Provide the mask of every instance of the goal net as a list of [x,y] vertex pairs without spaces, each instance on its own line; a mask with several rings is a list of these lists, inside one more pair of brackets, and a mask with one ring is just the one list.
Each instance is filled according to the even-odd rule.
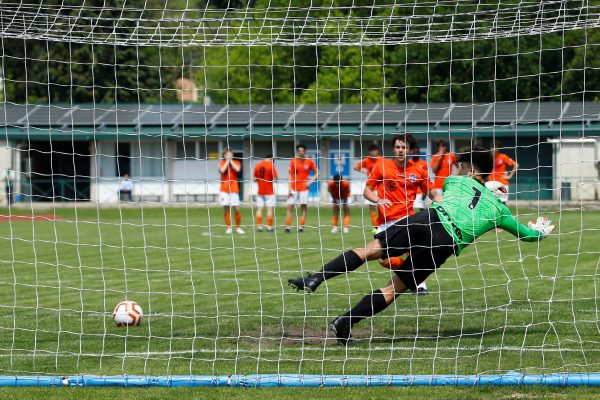
[[[61,1],[4,1],[0,11],[0,247],[0,373],[16,384],[163,384],[252,385],[552,383],[594,383],[600,370],[598,278],[599,170],[600,7],[584,1],[343,1],[149,1],[113,6],[101,1],[69,6]],[[361,163],[376,150],[391,160],[394,134],[409,132],[419,147],[408,158],[420,160],[431,181],[426,189],[444,187],[439,162],[453,175],[459,170],[449,154],[474,145],[496,149],[495,179],[508,185],[508,208],[523,224],[542,216],[552,219],[556,229],[546,240],[527,244],[503,229],[491,229],[426,279],[426,291],[401,293],[385,310],[352,326],[353,345],[341,346],[329,324],[374,291],[385,286],[396,274],[376,261],[326,281],[310,294],[287,287],[289,279],[316,272],[344,251],[367,246],[381,221],[363,195],[371,167]],[[140,325],[116,326],[112,309],[122,301],[137,302],[144,316],[128,305],[125,314]],[[271,192],[257,193],[266,179],[263,159],[271,159],[278,175]],[[423,193],[407,195],[406,204],[427,209],[431,200]],[[331,198],[342,191],[334,176],[347,182],[349,208]]]

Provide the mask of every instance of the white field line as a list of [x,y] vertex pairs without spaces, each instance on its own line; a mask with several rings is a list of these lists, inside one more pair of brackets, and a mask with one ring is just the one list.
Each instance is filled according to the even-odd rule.
[[[174,351],[111,353],[61,353],[40,351],[25,353],[20,350],[15,350],[11,355],[8,349],[0,353],[0,358],[63,357],[141,357],[164,356],[182,356],[187,355],[192,356],[197,353],[208,354],[218,353],[231,354],[248,354],[279,353],[293,350],[310,351],[329,351],[344,350],[341,346],[330,344],[320,346],[301,346],[283,345],[279,348],[255,350],[239,349],[219,349],[215,350],[205,349]],[[442,346],[434,347],[402,346],[375,346],[366,348],[356,347],[349,348],[347,352],[400,351],[466,351],[483,353],[495,351],[557,353],[582,353],[581,349],[574,349],[572,348],[562,349],[554,347],[549,348],[533,347],[504,346],[484,347],[446,347]],[[600,348],[586,348],[583,352],[600,352]],[[334,340],[331,336],[329,339]]]

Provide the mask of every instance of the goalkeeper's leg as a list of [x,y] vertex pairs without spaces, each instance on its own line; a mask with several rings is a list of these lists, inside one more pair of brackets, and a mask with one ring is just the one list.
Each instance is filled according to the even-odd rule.
[[366,318],[371,317],[384,310],[401,294],[408,290],[407,286],[396,274],[385,287],[376,290],[362,298],[351,310],[335,319],[330,326],[335,333],[339,343],[346,346],[351,339],[351,326]]
[[304,290],[310,293],[314,292],[322,282],[333,277],[351,272],[358,268],[368,260],[376,260],[382,257],[384,252],[381,247],[379,240],[372,240],[366,247],[353,249],[343,253],[325,265],[319,272],[303,277],[288,279],[288,284],[293,288],[299,290]]

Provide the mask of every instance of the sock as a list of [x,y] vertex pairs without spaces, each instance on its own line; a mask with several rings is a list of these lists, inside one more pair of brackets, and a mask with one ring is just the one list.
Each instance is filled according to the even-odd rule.
[[371,217],[372,225],[375,227],[377,227],[377,213],[375,211],[371,211],[370,215]]
[[267,225],[268,227],[272,227],[273,225],[273,216],[269,216],[271,217],[267,217]]
[[332,227],[337,227],[338,225],[338,219],[339,219],[337,215],[333,215],[335,216],[332,216]]
[[299,221],[299,225],[302,226],[306,225],[305,224],[305,217],[301,216]]
[[256,224],[257,226],[261,226],[263,222],[262,215],[257,215],[256,218]]
[[338,256],[327,264],[325,264],[321,271],[320,271],[312,276],[320,276],[321,280],[326,280],[345,273],[351,272],[355,270],[361,266],[365,262],[352,250],[350,250]]
[[225,212],[224,217],[226,225],[229,229],[231,226],[231,219],[230,212]]
[[287,227],[291,226],[291,216],[286,216],[286,226],[289,226]]
[[235,214],[235,222],[237,227],[240,227],[241,223],[241,213],[240,211],[236,211]]
[[390,258],[389,259],[389,268],[392,270],[397,270],[401,267],[405,260],[403,258],[399,257],[392,257]]
[[352,325],[368,317],[370,317],[384,310],[388,305],[382,292],[378,289],[367,295],[360,300],[359,303],[348,312],[343,315],[350,317],[350,324]]
[[349,227],[350,225],[350,215],[345,215],[343,220],[344,226],[345,227]]

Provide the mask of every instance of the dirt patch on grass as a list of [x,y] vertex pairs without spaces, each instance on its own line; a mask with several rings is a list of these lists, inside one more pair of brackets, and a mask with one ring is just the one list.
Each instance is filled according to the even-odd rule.
[[22,221],[20,222],[31,221],[62,221],[63,218],[54,214],[47,214],[25,215],[17,215],[13,214],[9,215],[4,215],[0,214],[0,222],[17,222]]

